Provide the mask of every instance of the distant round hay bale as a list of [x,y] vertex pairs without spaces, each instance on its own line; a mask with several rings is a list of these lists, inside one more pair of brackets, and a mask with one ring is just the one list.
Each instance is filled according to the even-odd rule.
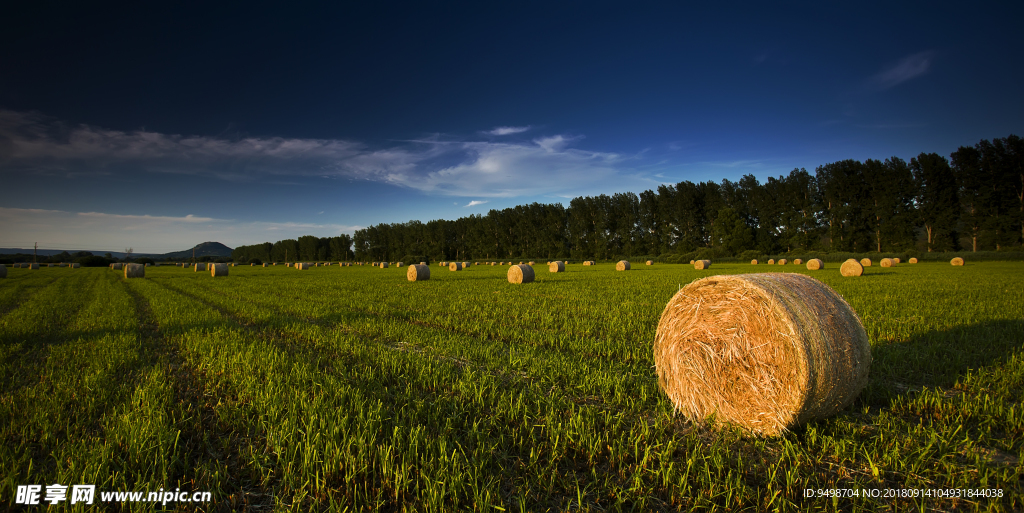
[[124,276],[126,279],[133,278],[145,278],[145,266],[141,264],[128,263],[123,266],[124,272]]
[[694,263],[694,268],[698,270],[704,270],[709,269],[712,263],[711,260],[696,260]]
[[806,266],[808,270],[819,270],[824,269],[825,266],[823,261],[820,259],[811,259],[807,262]]
[[495,265],[495,262],[490,262],[490,265],[493,266]]
[[775,264],[775,260],[773,259],[769,259],[767,262],[768,265],[773,265]]
[[584,261],[582,265],[586,266],[590,266],[591,264],[591,262],[589,261]]
[[556,273],[565,271],[565,267],[564,263],[559,261],[555,261],[550,263],[548,267],[549,267],[549,272]]
[[840,271],[842,276],[849,277],[862,276],[864,268],[860,262],[852,258],[845,261],[841,266]]
[[212,277],[220,277],[229,275],[229,265],[222,263],[216,263],[209,266],[211,267],[210,271]]
[[900,264],[901,263],[901,259],[897,257],[892,258],[892,259],[896,264]]
[[695,260],[691,260],[690,263],[691,265],[695,264]]
[[425,264],[417,264],[413,265],[409,265],[407,271],[407,279],[410,281],[422,281],[429,280],[430,274],[429,266]]
[[389,265],[388,262],[381,262],[380,267],[381,269],[385,269],[388,268]]
[[883,258],[880,262],[880,266],[884,268],[895,267],[896,263],[896,262],[889,258]]
[[79,263],[71,263],[73,264],[69,264],[69,267],[73,269],[77,269],[81,267],[81,264]]
[[789,262],[788,261],[787,259],[781,259],[779,260],[778,261],[778,265],[785,265]]
[[194,265],[194,272],[206,271],[207,269],[207,264],[205,263],[197,263],[195,264]]
[[531,266],[535,265],[535,261],[530,261],[526,264]]
[[839,294],[813,278],[794,273],[759,273],[753,274],[707,277],[688,284],[669,301],[659,321],[653,353],[661,388],[671,400],[677,412],[698,423],[713,415],[717,421],[737,426],[756,435],[775,436],[808,421],[833,415],[852,403],[867,383],[872,360],[868,337],[858,316]]
[[964,266],[964,259],[960,257],[956,257],[951,260],[951,265],[954,266]]
[[758,265],[758,260],[756,259],[754,259],[750,261],[751,265]]
[[528,265],[521,264],[511,266],[508,271],[507,276],[509,283],[518,284],[533,282],[535,277],[533,268]]
[[397,262],[396,265],[396,267],[401,267],[405,264],[402,262]]
[[264,268],[265,268],[269,265],[267,263],[263,263],[262,266]]
[[417,265],[428,265],[427,262],[423,261],[422,261]]
[[448,268],[449,266],[449,271],[461,271],[462,269],[462,263],[460,262],[450,262]]
[[796,265],[802,265],[803,262],[802,259],[798,259],[800,258],[796,259],[795,258],[794,263]]
[[465,269],[469,267],[469,262],[464,262],[462,263],[463,269]]
[[655,263],[651,260],[647,260],[645,263],[645,265],[650,266],[654,264]]
[[916,264],[918,263],[918,259],[915,257],[911,257],[908,261],[909,264]]
[[616,271],[626,271],[630,270],[630,264],[628,261],[622,260],[616,263]]
[[7,276],[7,269],[5,265],[4,264],[0,264],[0,278],[6,278]]
[[859,263],[863,267],[868,267],[872,266],[872,262],[870,258],[862,258]]
[[[124,266],[124,264],[120,263],[113,263],[115,264],[111,264],[113,270],[122,270]],[[31,264],[31,268],[35,269],[38,268],[37,264]]]
[[308,263],[295,263],[294,266],[297,270],[307,270],[310,268]]

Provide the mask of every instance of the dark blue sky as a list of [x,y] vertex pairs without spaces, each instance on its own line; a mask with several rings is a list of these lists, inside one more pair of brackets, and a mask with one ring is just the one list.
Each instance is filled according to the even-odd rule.
[[0,23],[0,221],[0,247],[25,246],[37,241],[54,248],[177,250],[211,238],[233,246],[308,234],[325,236],[380,222],[452,218],[533,201],[562,202],[579,195],[645,190],[663,183],[773,176],[846,158],[910,158],[924,151],[947,155],[959,146],[1023,131],[1021,8],[1010,4],[939,6],[924,3],[859,7],[820,5],[701,7],[674,3],[639,7],[575,2],[490,5],[480,2],[460,5],[365,3],[351,6],[277,5],[66,5],[27,3],[6,8]]

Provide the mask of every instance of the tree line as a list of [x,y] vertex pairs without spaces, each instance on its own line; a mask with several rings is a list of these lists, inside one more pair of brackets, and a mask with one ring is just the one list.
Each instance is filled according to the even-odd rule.
[[636,194],[630,192],[574,198],[569,205],[533,203],[452,220],[380,224],[356,231],[352,237],[309,237],[235,248],[235,261],[257,259],[283,261],[287,250],[296,260],[452,260],[526,258],[610,259],[626,256],[680,254],[709,249],[720,255],[769,254],[798,251],[865,252],[996,250],[1019,248],[1024,240],[1024,139],[1014,135],[959,148],[947,158],[934,153],[923,153],[907,162],[895,156],[885,160],[845,160],[818,166],[813,175],[802,168],[761,183],[751,174],[734,181],[692,183],[685,181]]

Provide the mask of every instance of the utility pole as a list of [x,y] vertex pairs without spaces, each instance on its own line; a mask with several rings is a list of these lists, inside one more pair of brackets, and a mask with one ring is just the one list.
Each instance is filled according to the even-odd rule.
[[33,263],[37,263],[37,258],[38,242],[35,242],[34,245],[34,252]]

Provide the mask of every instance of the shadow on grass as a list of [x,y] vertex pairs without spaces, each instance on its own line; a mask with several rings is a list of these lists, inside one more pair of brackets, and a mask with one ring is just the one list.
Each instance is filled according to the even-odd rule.
[[1015,319],[982,322],[974,325],[960,326],[945,330],[935,330],[915,336],[904,342],[879,345],[872,348],[873,359],[869,384],[858,401],[874,406],[884,406],[898,396],[923,387],[952,387],[971,370],[1002,365],[1013,355],[1024,350],[1024,320]]

